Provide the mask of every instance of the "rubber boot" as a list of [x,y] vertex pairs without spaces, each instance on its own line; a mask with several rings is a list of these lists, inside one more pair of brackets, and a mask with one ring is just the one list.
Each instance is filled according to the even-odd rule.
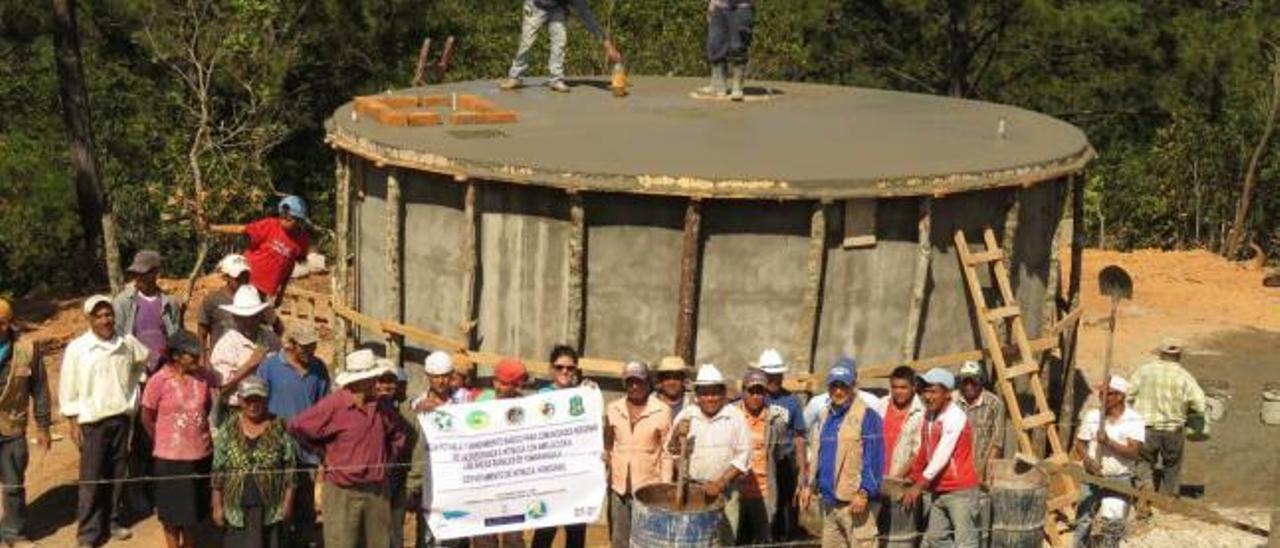
[[744,90],[743,88],[746,68],[745,64],[733,64],[731,70],[731,87],[730,98],[734,101],[744,101]]
[[723,63],[716,63],[711,65],[711,75],[709,84],[698,89],[698,93],[703,95],[719,97],[727,94],[726,73],[726,65]]

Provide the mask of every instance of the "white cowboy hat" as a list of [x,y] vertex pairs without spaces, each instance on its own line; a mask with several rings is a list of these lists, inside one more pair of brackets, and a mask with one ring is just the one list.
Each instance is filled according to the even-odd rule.
[[237,290],[233,298],[232,304],[219,306],[221,309],[235,316],[247,317],[254,316],[260,313],[270,307],[270,303],[263,301],[257,289],[250,285],[244,285]]
[[372,350],[366,349],[361,349],[347,355],[344,368],[336,376],[334,381],[338,386],[343,386],[366,379],[376,378],[386,374],[394,374],[396,369],[394,362],[376,357]]
[[787,364],[778,350],[771,348],[765,350],[760,356],[757,366],[761,371],[767,374],[785,374],[787,370]]
[[699,367],[694,383],[695,386],[726,386],[725,378],[716,366],[712,364],[705,364]]

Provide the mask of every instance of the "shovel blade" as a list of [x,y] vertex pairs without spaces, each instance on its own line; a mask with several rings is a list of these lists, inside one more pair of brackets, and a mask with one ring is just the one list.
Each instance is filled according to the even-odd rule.
[[1133,284],[1130,275],[1122,268],[1116,265],[1110,265],[1102,269],[1099,275],[1099,285],[1101,293],[1114,299],[1132,299]]

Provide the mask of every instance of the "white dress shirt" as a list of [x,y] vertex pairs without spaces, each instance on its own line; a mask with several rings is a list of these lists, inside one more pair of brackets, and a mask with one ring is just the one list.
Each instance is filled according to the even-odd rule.
[[132,414],[139,398],[140,384],[145,378],[145,367],[149,350],[132,335],[114,336],[108,340],[101,339],[90,330],[75,339],[68,345],[64,354],[58,389],[60,410],[64,416],[75,418],[78,424],[88,424],[121,414]]

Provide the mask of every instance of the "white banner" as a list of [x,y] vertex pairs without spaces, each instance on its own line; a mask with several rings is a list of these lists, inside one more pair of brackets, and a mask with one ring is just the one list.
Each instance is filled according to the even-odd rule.
[[443,406],[432,413],[419,415],[428,448],[429,525],[436,539],[442,540],[595,521],[600,513],[607,486],[603,460],[603,397],[595,387],[551,391],[519,398]]

